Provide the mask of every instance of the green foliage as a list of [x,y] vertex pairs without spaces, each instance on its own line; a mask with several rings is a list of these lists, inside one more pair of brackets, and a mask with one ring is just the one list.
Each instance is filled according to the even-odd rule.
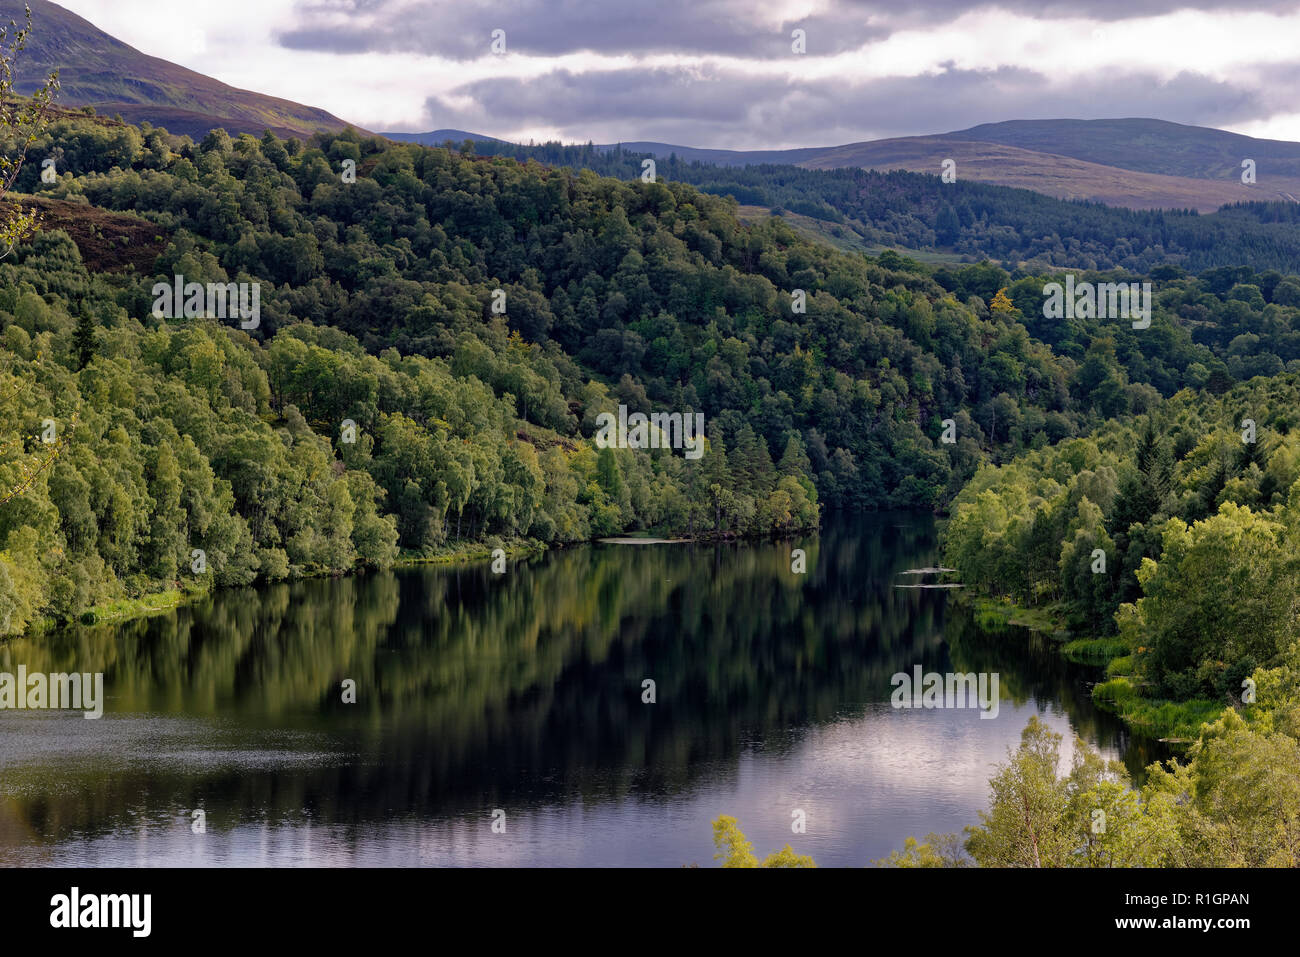
[[[969,584],[1028,603],[1059,600],[1076,627],[1093,636],[1071,644],[1066,652],[1100,662],[1121,656],[1134,684],[1096,692],[1112,702],[1135,695],[1174,702],[1237,699],[1244,680],[1259,666],[1275,666],[1293,642],[1300,622],[1294,596],[1300,592],[1300,472],[1300,436],[1290,428],[1289,413],[1300,397],[1297,377],[1286,375],[1241,386],[1220,397],[1181,393],[1148,418],[1110,424],[1092,436],[1028,454],[1001,468],[983,470],[956,499],[946,533],[945,556]],[[1145,714],[1144,721],[1184,727],[1202,716],[1195,708],[1189,715]],[[1243,442],[1241,419],[1257,419],[1257,441]],[[1105,569],[1089,559],[1095,548],[1105,552]],[[1135,716],[1139,709],[1127,703],[1122,710]]]
[[1133,790],[1122,763],[1105,760],[1076,737],[1069,774],[1061,774],[1060,737],[1034,715],[1022,733],[1020,745],[998,769],[990,781],[990,810],[980,813],[981,823],[967,828],[964,849],[956,835],[929,835],[924,845],[909,837],[902,852],[895,852],[877,864],[898,867],[965,867],[971,860],[980,867],[1165,867],[1178,861],[1180,832],[1177,804],[1165,793],[1147,797]]
[[[320,135],[293,152],[274,137],[207,138],[197,148],[152,129],[120,128],[66,116],[50,129],[41,147],[78,157],[47,195],[147,217],[170,235],[152,278],[263,282],[262,338],[300,322],[342,329],[373,355],[389,350],[447,361],[458,378],[474,377],[512,404],[515,417],[574,442],[593,435],[596,415],[625,403],[633,413],[663,409],[703,411],[711,438],[742,454],[746,486],[714,498],[710,527],[732,531],[774,530],[806,524],[817,503],[840,507],[940,507],[982,460],[1079,431],[1095,418],[1087,395],[1070,396],[1071,367],[1024,333],[1017,310],[989,311],[958,300],[916,263],[888,253],[873,261],[808,243],[778,219],[747,226],[735,218],[735,204],[678,182],[625,182],[412,145]],[[82,283],[73,269],[32,279],[39,295],[69,291]],[[138,319],[149,309],[145,283],[116,292],[117,304]],[[794,441],[797,454],[787,471],[804,493],[768,473]],[[939,442],[941,420],[955,415],[960,438],[954,447]],[[314,393],[310,423],[332,410],[329,390]],[[339,174],[342,158],[359,159],[357,182],[343,183]],[[792,309],[794,289],[806,292],[807,310]],[[491,311],[496,289],[505,293],[505,314]],[[612,503],[602,503],[603,525],[616,524]]]
[[[34,356],[6,353],[7,367],[0,375],[0,408],[6,425],[0,435],[0,485],[12,490],[0,509],[0,566],[8,569],[9,632],[17,632],[42,617],[77,618],[90,608],[191,584],[231,584],[390,563],[397,553],[394,521],[381,515],[382,492],[366,473],[349,470],[294,416],[278,419],[270,413],[266,373],[258,363],[259,347],[242,334],[206,325],[146,332],[134,321],[100,331],[105,347],[81,369],[69,323],[56,309],[48,320],[62,332],[38,331]],[[11,286],[0,290],[0,310],[24,298]],[[194,548],[206,553],[204,572],[192,572]],[[43,320],[29,315],[33,333]],[[51,427],[55,443],[44,442]]]
[[[1292,269],[1300,253],[1300,212],[1292,202],[1234,204],[1204,216],[1193,210],[1129,210],[1092,202],[1059,200],[1037,192],[963,180],[944,184],[937,175],[852,168],[813,170],[782,164],[725,166],[673,156],[656,159],[658,178],[692,184],[705,193],[732,197],[742,205],[769,207],[778,216],[785,210],[838,226],[868,245],[921,250],[944,249],[972,260],[992,259],[1024,264],[1027,271],[1040,272],[1050,267],[1122,269],[1146,273],[1157,269],[1198,271],[1250,261],[1259,269]],[[477,141],[476,152],[580,169],[626,180],[638,178],[647,153],[554,143],[531,145]],[[1112,153],[1122,140],[1107,140],[1106,150]],[[990,301],[996,288],[979,295]]]
[[[1189,753],[1190,763],[1166,769],[1156,768],[1145,789],[1149,802],[1161,797],[1177,811],[1178,838],[1185,864],[1215,867],[1249,866],[1294,867],[1300,864],[1300,743],[1296,739],[1294,697],[1284,709],[1259,709],[1254,725],[1236,711],[1229,709],[1215,723],[1205,725]],[[1294,690],[1296,674],[1292,666],[1288,673]]]
[[[168,239],[151,275],[88,272],[76,245],[56,230],[19,247],[1,277],[0,331],[11,373],[39,380],[61,423],[95,398],[67,458],[39,473],[53,513],[37,535],[47,554],[78,549],[76,584],[35,607],[58,617],[126,592],[168,587],[188,566],[196,528],[212,539],[216,582],[278,577],[390,562],[397,551],[438,555],[455,542],[501,539],[564,543],[635,530],[704,535],[782,534],[818,525],[823,506],[939,508],[973,476],[953,523],[952,549],[967,581],[1013,596],[1023,606],[1062,601],[1077,622],[1106,631],[1119,605],[1139,598],[1136,569],[1161,551],[1158,520],[1208,518],[1224,497],[1252,509],[1277,498],[1300,470],[1300,450],[1271,447],[1248,459],[1200,441],[1191,427],[1161,429],[1156,444],[1127,458],[1078,435],[1115,410],[1145,408],[1194,379],[1224,384],[1249,371],[1266,341],[1279,363],[1292,346],[1284,276],[1225,269],[1194,280],[1173,272],[1158,280],[1157,316],[1201,316],[1194,334],[1168,323],[1140,335],[1124,327],[1041,323],[1041,277],[1015,279],[991,262],[936,274],[899,255],[849,256],[804,241],[780,220],[743,225],[732,203],[675,181],[644,184],[343,134],[297,141],[212,134],[197,146],[158,131],[66,115],[45,133],[41,146],[76,158],[48,195],[149,218]],[[251,336],[190,322],[172,327],[151,318],[150,286],[179,273],[194,281],[262,283],[262,323]],[[594,449],[596,417],[624,404],[633,412],[704,412],[708,447],[698,461],[667,450]],[[117,426],[150,450],[121,475],[117,500],[82,472],[112,439],[106,410],[132,410]],[[1019,494],[978,498],[992,481],[980,465],[1051,446],[1055,472]],[[31,470],[35,419],[30,409],[20,432]],[[359,161],[356,183],[340,179],[342,159]],[[1096,549],[1109,555],[1105,576],[1091,574]],[[957,444],[940,442],[946,417],[956,422]],[[805,290],[807,311],[792,310],[793,289]],[[356,443],[342,440],[344,422],[356,423]],[[492,310],[496,289],[505,293],[505,314]]]
[[980,814],[981,824],[967,829],[966,849],[980,866],[1027,867],[1137,867],[1164,866],[1173,862],[1176,853],[1177,829],[1170,801],[1143,801],[1131,788],[1127,773],[1119,762],[1104,760],[1081,740],[1076,739],[1070,773],[1061,774],[1060,736],[1033,716],[1022,734],[1021,745],[997,771],[991,782],[991,809]]
[[[1212,516],[1189,526],[1175,517],[1164,526],[1160,561],[1145,558],[1137,576],[1144,595],[1136,602],[1136,627],[1145,645],[1137,660],[1158,693],[1181,699],[1193,694],[1231,694],[1240,690],[1240,681],[1254,670],[1256,661],[1271,664],[1294,639],[1300,620],[1295,598],[1300,589],[1300,535],[1300,506],[1279,511],[1280,523],[1228,501]],[[1231,670],[1238,661],[1248,663],[1244,669]]]
[[1104,637],[1089,639],[1075,639],[1067,643],[1062,649],[1064,655],[1074,661],[1090,663],[1105,663],[1127,653],[1128,645],[1124,640],[1114,637]]
[[[979,867],[1293,867],[1300,863],[1300,702],[1294,652],[1280,668],[1254,673],[1261,694],[1257,704],[1204,717],[1184,760],[1152,765],[1142,789],[1135,789],[1121,763],[1105,761],[1082,741],[1076,740],[1070,773],[1061,774],[1060,737],[1033,716],[1023,732],[1021,744],[990,780],[991,802],[979,825],[966,828],[965,849]],[[877,863],[885,866],[918,867],[962,866],[960,857],[951,856],[956,836],[928,835],[926,845],[908,837],[904,849]],[[1107,683],[1121,695],[1122,679]]]
[[724,868],[812,868],[816,866],[811,857],[796,854],[788,844],[781,849],[769,855],[760,862],[753,851],[752,845],[740,830],[736,819],[723,814],[713,822],[713,840],[718,851],[714,859],[721,861]]
[[939,868],[970,867],[973,862],[966,853],[962,839],[959,834],[938,834],[933,832],[927,835],[924,842],[918,842],[916,838],[910,836],[905,839],[903,850],[891,852],[887,857],[873,862],[876,866],[902,868]]
[[1178,701],[1155,697],[1145,684],[1135,684],[1135,668],[1133,655],[1112,659],[1106,669],[1108,680],[1095,684],[1091,695],[1097,704],[1120,715],[1125,722],[1146,735],[1184,744],[1194,739],[1202,723],[1213,720],[1223,711],[1222,702],[1200,698],[1192,698]]
[[[1096,575],[1096,590],[1065,579],[1059,589],[1079,621],[1097,628],[1097,610],[1109,608],[1116,636],[1076,640],[1065,649],[1072,656],[1110,662],[1092,697],[1144,732],[1190,743],[1185,761],[1154,767],[1140,794],[1119,777],[1094,783],[1082,798],[1057,774],[1054,736],[1031,723],[1021,748],[994,779],[992,809],[972,831],[966,847],[981,865],[1062,866],[1078,862],[1102,866],[1295,866],[1300,859],[1300,651],[1296,596],[1300,591],[1300,441],[1289,420],[1300,393],[1296,377],[1287,375],[1238,387],[1218,398],[1181,392],[1150,419],[1113,423],[1087,439],[1033,452],[1000,469],[985,469],[956,500],[945,556],[990,591],[1054,595],[1051,568],[1032,556],[1040,544],[1046,557],[1059,542],[1062,569],[1068,572],[1080,547],[1110,538],[1121,560],[1118,578]],[[1104,470],[1121,477],[1108,509],[1092,507],[1087,492]],[[1087,806],[1104,812],[1105,834],[1079,831],[1078,810]],[[1242,427],[1244,417],[1256,420],[1255,442]]]
[[[30,249],[4,273],[11,285],[0,287],[3,370],[0,374],[0,488],[7,490],[0,511],[0,597],[11,634],[46,618],[75,619],[95,608],[147,607],[148,596],[188,586],[227,585],[392,564],[402,546],[416,553],[438,554],[452,541],[536,540],[563,543],[638,528],[685,529],[694,521],[707,533],[712,493],[702,483],[702,468],[712,467],[732,505],[718,514],[727,527],[745,533],[816,526],[816,490],[802,473],[798,442],[788,443],[781,474],[752,431],[747,442],[754,467],[736,481],[706,455],[699,465],[669,451],[597,450],[581,435],[570,439],[519,417],[516,404],[473,375],[457,376],[454,359],[366,354],[352,337],[332,329],[297,323],[264,343],[212,322],[143,325],[119,305],[111,279],[87,274],[73,254],[68,269],[89,294],[77,307],[56,294],[38,295],[33,284],[53,274],[46,257]],[[64,257],[68,240],[57,233],[46,237],[51,257]],[[58,441],[48,446],[42,439],[46,421],[53,421]],[[205,571],[192,572],[195,548],[206,553]],[[355,422],[356,442],[343,441],[344,419]],[[511,338],[506,357],[522,347]]]
[[[770,461],[798,442],[805,491],[830,507],[942,507],[983,462],[1070,437],[1118,412],[1140,409],[1188,384],[1227,382],[1300,360],[1300,338],[1290,331],[1298,314],[1280,274],[1226,268],[1195,280],[1175,270],[1156,281],[1154,328],[1140,331],[1106,320],[1065,323],[1041,320],[1044,273],[1011,275],[990,262],[936,273],[891,252],[874,261],[809,244],[778,218],[746,225],[736,220],[734,202],[695,191],[661,164],[665,182],[626,181],[342,134],[297,141],[209,136],[198,148],[151,128],[120,127],[68,116],[53,125],[39,145],[75,158],[49,195],[148,217],[171,237],[155,268],[159,280],[178,272],[202,281],[262,280],[265,294],[259,338],[301,321],[343,329],[374,355],[386,349],[448,361],[456,377],[474,377],[513,403],[515,417],[575,442],[594,433],[596,414],[626,403],[632,411],[703,410],[711,439],[754,456],[748,427]],[[721,504],[732,506],[728,529],[769,529],[806,522],[808,507],[794,490],[766,480],[761,496],[743,488],[713,500],[711,528],[721,531]],[[38,295],[81,292],[74,265],[32,278]],[[119,306],[139,319],[148,310],[147,282],[115,293]],[[358,181],[345,184],[339,174],[343,158],[360,160]],[[941,421],[951,416],[957,424],[957,444],[940,443]],[[581,148],[583,162],[607,170],[594,149]],[[504,316],[489,309],[497,289],[507,296]],[[806,312],[790,308],[796,287],[807,294]],[[845,187],[845,194],[888,197],[892,192]],[[612,503],[602,503],[603,525],[616,524]],[[325,413],[329,391],[314,396]],[[561,163],[566,153],[535,157]]]

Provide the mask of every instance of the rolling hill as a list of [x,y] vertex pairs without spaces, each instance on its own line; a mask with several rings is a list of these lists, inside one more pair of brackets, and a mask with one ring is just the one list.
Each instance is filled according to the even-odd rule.
[[[258,135],[268,128],[282,136],[303,136],[322,131],[338,132],[349,125],[324,110],[234,87],[160,58],[147,55],[105,33],[86,20],[47,0],[31,0],[33,32],[17,64],[16,91],[27,94],[39,87],[52,69],[59,69],[61,88],[58,101],[63,106],[93,106],[99,113],[117,114],[134,123],[145,121],[174,133],[200,138],[213,128],[223,127],[232,133],[246,132]],[[0,20],[24,22],[23,2],[0,0]]]
[[[783,163],[810,169],[862,168],[939,174],[944,159],[956,161],[958,178],[997,185],[1029,189],[1063,200],[1089,200],[1132,209],[1193,209],[1209,213],[1229,203],[1260,201],[1300,202],[1300,144],[1255,138],[1224,131],[1147,119],[1011,121],[936,135],[888,138],[835,146],[780,150],[734,150],[699,148],[649,141],[617,143],[628,151],[731,167]],[[428,133],[384,133],[387,137],[439,146],[446,139],[501,143],[500,139],[461,131],[441,130]],[[1241,161],[1247,157],[1257,162],[1257,184],[1241,183]],[[597,149],[612,150],[615,144],[604,144]]]
[[938,174],[945,159],[955,160],[957,177],[991,184],[1031,189],[1064,200],[1084,199],[1134,209],[1191,208],[1210,213],[1226,204],[1253,201],[1293,200],[1300,195],[1300,178],[1267,177],[1255,185],[1245,185],[1230,171],[1217,179],[1146,172],[1015,146],[959,138],[950,135],[898,138],[852,144],[823,151],[797,165],[813,169],[856,167],[883,170],[903,169],[914,172]]
[[441,146],[449,140],[458,145],[467,140],[483,143],[507,143],[501,139],[455,129],[439,129],[421,133],[385,132],[378,134],[395,141],[416,143],[429,146]]
[[993,143],[1109,165],[1140,172],[1208,179],[1239,179],[1242,159],[1251,158],[1257,162],[1259,179],[1278,177],[1300,179],[1300,143],[1256,138],[1226,131],[1143,118],[1089,120],[1016,120],[982,125],[944,135],[948,138]]

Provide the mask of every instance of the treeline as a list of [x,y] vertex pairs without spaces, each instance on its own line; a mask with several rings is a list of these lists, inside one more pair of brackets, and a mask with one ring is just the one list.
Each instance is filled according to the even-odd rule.
[[[787,164],[717,165],[673,156],[655,159],[659,178],[688,183],[707,193],[733,196],[739,203],[786,210],[844,226],[869,244],[951,252],[977,260],[988,258],[1037,270],[1060,267],[1148,272],[1160,265],[1177,265],[1193,272],[1251,262],[1257,269],[1293,269],[1300,256],[1300,206],[1290,202],[1237,203],[1205,215],[1193,210],[1129,210],[1093,202],[1060,200],[1029,190],[965,181],[944,184],[937,175],[849,168],[815,171]],[[648,154],[586,145],[564,146],[557,143],[525,145],[476,141],[468,145],[479,153],[592,171],[624,180],[639,177]]]
[[[593,434],[595,414],[620,403],[643,413],[662,408],[704,411],[727,447],[762,443],[773,460],[796,438],[821,501],[834,507],[935,507],[960,488],[978,461],[1080,433],[1101,416],[1146,409],[1156,394],[1277,370],[1300,355],[1298,280],[1273,272],[1218,270],[1236,278],[1190,279],[1173,266],[1158,272],[1155,329],[1136,331],[1112,322],[1041,321],[1041,287],[1053,274],[1008,273],[989,263],[935,272],[889,252],[872,261],[809,244],[778,218],[750,227],[736,221],[731,204],[678,183],[621,182],[553,169],[344,134],[307,143],[213,133],[197,146],[150,128],[113,127],[70,117],[56,124],[42,148],[64,151],[65,173],[43,193],[148,216],[173,237],[154,268],[162,281],[178,272],[202,282],[252,278],[264,282],[262,336],[300,320],[342,328],[374,354],[387,348],[451,361],[456,375],[472,374],[512,401],[519,418],[574,439]],[[147,281],[118,293],[120,305],[135,316],[150,309]],[[1015,309],[991,309],[998,290],[1007,285]],[[938,442],[947,417],[958,425],[955,445]],[[36,284],[41,295],[70,290]]]

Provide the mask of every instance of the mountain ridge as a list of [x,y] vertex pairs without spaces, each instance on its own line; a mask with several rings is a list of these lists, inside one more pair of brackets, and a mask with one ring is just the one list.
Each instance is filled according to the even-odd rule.
[[[954,159],[958,176],[997,185],[1031,189],[1060,199],[1085,199],[1133,209],[1189,208],[1208,213],[1230,203],[1300,199],[1300,143],[1261,139],[1221,130],[1147,118],[1095,120],[1009,120],[946,133],[870,140],[833,146],[774,150],[724,150],[647,141],[596,145],[599,150],[625,150],[726,166],[789,164],[808,169],[863,168],[940,174],[944,159]],[[508,142],[460,130],[429,133],[380,133],[387,137],[438,146],[444,141],[434,135],[455,131],[457,141]],[[1258,164],[1256,185],[1241,182],[1241,160],[1254,159]]]
[[[268,129],[281,136],[306,136],[319,132],[337,132],[351,125],[322,109],[257,92],[235,88],[213,78],[135,49],[65,8],[47,0],[28,0],[32,13],[32,30],[26,48],[16,62],[15,91],[27,95],[40,87],[51,70],[58,68],[60,80],[59,104],[65,106],[89,106],[104,114],[119,114],[133,123],[147,121],[174,134],[200,138],[213,128],[222,127],[229,132],[259,135]],[[12,0],[0,0],[0,21],[24,22],[23,5]]]
[[[812,169],[860,168],[938,174],[951,159],[958,177],[977,182],[1028,189],[1059,199],[1088,200],[1131,209],[1192,209],[1208,213],[1229,204],[1256,201],[1300,202],[1300,144],[1147,118],[1007,120],[939,134],[878,139],[838,145],[771,150],[716,149],[638,140],[598,146],[603,152],[616,149],[731,168],[771,163]],[[62,106],[82,106],[198,139],[214,128],[257,135],[269,129],[278,136],[301,137],[353,127],[365,135],[370,132],[319,108],[231,86],[193,70],[141,52],[50,0],[31,0],[33,31],[16,73],[16,90],[27,94],[39,87],[51,68],[60,70]],[[454,129],[439,129],[425,133],[381,132],[391,140],[439,145],[446,141],[509,144],[505,139]],[[14,0],[0,0],[0,18],[22,19],[22,10]],[[1242,183],[1243,161],[1255,160],[1256,183]]]

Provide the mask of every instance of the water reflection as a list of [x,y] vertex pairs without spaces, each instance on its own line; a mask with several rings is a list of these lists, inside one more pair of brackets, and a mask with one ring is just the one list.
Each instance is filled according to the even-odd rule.
[[[944,592],[893,588],[900,572],[937,562],[935,528],[930,518],[898,515],[838,521],[805,542],[807,575],[790,572],[790,545],[598,545],[539,556],[494,576],[488,567],[428,568],[230,591],[156,618],[0,645],[0,671],[103,671],[108,699],[105,718],[86,722],[79,714],[0,712],[0,863],[183,864],[678,864],[710,862],[709,819],[734,813],[763,852],[790,840],[825,864],[861,864],[897,846],[908,833],[961,829],[986,802],[989,768],[1014,744],[1030,712],[1078,732],[1139,768],[1155,756],[1091,706],[1086,686],[1096,673],[1066,663],[1047,643],[1014,629],[991,635],[948,607]],[[893,711],[890,677],[917,664],[928,670],[999,671],[1003,700],[998,720],[980,720],[974,711]],[[791,837],[789,822],[795,808],[808,812],[809,834]],[[208,833],[192,833],[190,812],[204,809]],[[494,808],[506,811],[506,834],[490,831]],[[345,678],[356,682],[356,704],[341,700]],[[655,681],[656,704],[641,701],[645,679]]]

